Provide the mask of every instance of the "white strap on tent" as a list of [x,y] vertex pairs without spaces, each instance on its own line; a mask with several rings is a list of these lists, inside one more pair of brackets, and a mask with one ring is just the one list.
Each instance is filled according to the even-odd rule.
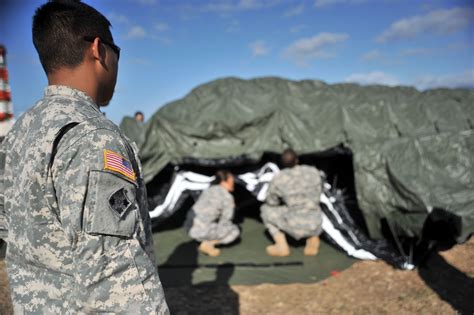
[[250,172],[238,175],[238,178],[245,182],[247,190],[253,192],[258,185],[262,185],[257,195],[257,200],[264,202],[268,189],[268,185],[275,175],[280,171],[277,165],[273,163],[268,162],[259,169],[257,173]]
[[361,249],[357,249],[350,244],[344,237],[339,230],[336,229],[332,223],[323,212],[323,220],[322,225],[324,232],[328,234],[336,243],[339,246],[344,250],[345,250],[347,254],[356,258],[366,260],[375,260],[378,258],[366,250]]
[[157,206],[154,210],[150,212],[151,219],[158,218],[165,210],[169,209],[173,209],[179,199],[180,195],[187,190],[203,190],[209,187],[214,177],[210,177],[196,173],[192,172],[178,172],[168,192],[163,204]]
[[[343,221],[336,209],[335,209],[333,205],[335,201],[336,201],[334,197],[327,197],[326,194],[322,193],[320,197],[320,202],[325,204],[328,209],[333,215],[339,224],[343,224]],[[360,244],[359,240],[357,238],[351,230],[347,231],[352,240],[355,244]],[[329,187],[330,189],[330,184],[326,183],[324,185]]]
[[208,184],[208,185],[216,178],[213,176],[208,176],[192,172],[188,171],[187,172],[183,172],[180,174],[183,174],[184,178],[192,182],[203,184]]

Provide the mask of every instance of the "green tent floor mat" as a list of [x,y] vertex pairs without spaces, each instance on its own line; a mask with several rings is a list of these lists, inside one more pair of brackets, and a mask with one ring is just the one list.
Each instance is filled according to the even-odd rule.
[[161,279],[164,287],[200,285],[248,285],[264,283],[284,284],[289,283],[311,283],[320,281],[330,276],[332,271],[341,271],[352,265],[357,260],[350,257],[344,252],[323,241],[321,243],[319,254],[315,256],[307,256],[303,255],[304,242],[292,242],[290,239],[291,253],[289,257],[271,257],[266,254],[265,247],[273,243],[265,233],[265,228],[262,223],[252,218],[245,218],[240,225],[241,231],[240,240],[233,244],[221,248],[221,255],[217,257],[209,257],[197,251],[198,243],[189,238],[184,228],[160,231],[154,233],[155,252]]

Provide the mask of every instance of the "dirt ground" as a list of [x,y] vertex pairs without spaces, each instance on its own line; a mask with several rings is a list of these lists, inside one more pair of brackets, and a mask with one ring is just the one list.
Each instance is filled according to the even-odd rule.
[[[252,286],[213,286],[202,284],[190,287],[165,288],[168,303],[173,314],[365,314],[474,314],[474,237],[470,241],[446,251],[432,254],[422,266],[412,271],[397,270],[381,261],[374,262],[362,261],[356,263],[346,270],[336,274],[326,280],[312,284],[289,284],[285,285],[263,284]],[[4,262],[0,260],[0,314],[12,314],[8,293]]]

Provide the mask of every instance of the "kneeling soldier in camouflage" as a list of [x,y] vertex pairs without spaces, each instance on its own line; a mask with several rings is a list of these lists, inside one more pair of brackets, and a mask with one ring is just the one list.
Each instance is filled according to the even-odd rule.
[[316,168],[305,165],[298,165],[298,158],[295,152],[290,149],[286,149],[282,156],[282,164],[285,169],[275,176],[271,182],[269,188],[265,202],[261,207],[261,216],[264,223],[276,244],[266,247],[267,254],[273,256],[289,256],[290,250],[284,232],[298,240],[306,237],[306,246],[304,250],[305,255],[313,256],[318,253],[320,241],[319,236],[322,231],[322,215],[319,203],[321,191],[321,177],[319,172]]
[[240,233],[239,229],[232,221],[235,205],[233,197],[230,192],[234,191],[234,176],[228,171],[221,170],[216,173],[216,178],[211,186],[201,194],[198,200],[188,214],[185,225],[191,238],[201,242],[199,248],[200,251],[210,256],[216,256],[220,255],[220,250],[214,247],[220,244],[228,244],[234,241],[238,237]]

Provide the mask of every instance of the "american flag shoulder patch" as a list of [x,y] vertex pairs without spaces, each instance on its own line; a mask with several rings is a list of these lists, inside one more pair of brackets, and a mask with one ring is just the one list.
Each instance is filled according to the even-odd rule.
[[129,160],[128,160],[119,154],[114,152],[110,150],[104,149],[104,170],[108,170],[119,173],[124,176],[133,181],[137,180],[136,179],[136,175],[133,169],[132,165]]

